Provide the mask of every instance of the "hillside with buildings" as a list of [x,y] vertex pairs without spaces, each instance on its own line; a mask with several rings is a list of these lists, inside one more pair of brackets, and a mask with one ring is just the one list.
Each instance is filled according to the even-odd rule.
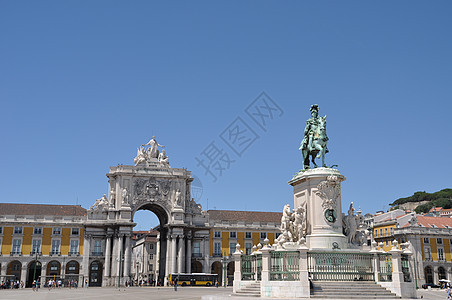
[[416,213],[426,213],[430,211],[433,207],[440,207],[446,209],[452,209],[452,189],[447,188],[433,193],[422,192],[420,191],[416,192],[411,196],[403,198],[400,198],[391,203],[391,210],[398,209],[398,208],[406,210],[416,211]]

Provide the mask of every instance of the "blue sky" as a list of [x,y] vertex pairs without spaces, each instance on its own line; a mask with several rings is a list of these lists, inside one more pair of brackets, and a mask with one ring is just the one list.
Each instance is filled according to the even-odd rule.
[[[81,204],[86,209],[108,189],[106,173],[110,166],[133,163],[137,147],[156,134],[158,142],[165,145],[172,166],[190,169],[202,184],[202,195],[198,201],[206,208],[213,209],[280,211],[285,203],[293,204],[292,188],[286,183],[301,167],[301,155],[298,149],[311,103],[320,105],[320,115],[327,115],[330,153],[326,155],[327,165],[335,164],[347,178],[342,187],[343,211],[351,201],[368,213],[387,208],[390,202],[418,191],[433,192],[451,186],[451,169],[452,51],[452,3],[448,1],[311,1],[192,1],[1,1],[0,6],[0,64],[1,142],[0,155],[2,170],[0,174],[1,202]],[[235,161],[214,182],[195,161],[212,141]],[[239,156],[219,137],[238,117],[249,126],[258,138]],[[268,119],[264,131],[244,111],[263,91],[282,109],[273,119]],[[140,213],[137,217],[141,226],[147,227],[152,213]]]

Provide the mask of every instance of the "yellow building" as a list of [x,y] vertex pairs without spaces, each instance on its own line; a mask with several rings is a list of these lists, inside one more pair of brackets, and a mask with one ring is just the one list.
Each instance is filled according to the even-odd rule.
[[[253,247],[259,244],[264,245],[264,241],[267,237],[270,244],[274,244],[274,240],[280,233],[280,224],[282,213],[276,212],[261,212],[239,211],[215,210],[209,210],[210,242],[210,265],[211,273],[219,274],[220,282],[223,282],[223,273],[227,269],[226,271],[229,284],[232,284],[232,279],[234,271],[234,265],[231,254],[236,251],[236,245],[240,243],[240,249],[245,254],[251,254]],[[196,245],[194,245],[194,255],[196,252]]]
[[374,222],[373,231],[374,240],[378,243],[383,243],[383,251],[389,251],[392,247],[391,242],[396,239],[399,243],[410,242],[414,256],[414,269],[412,272],[418,288],[425,283],[433,283],[440,284],[439,280],[443,279],[452,280],[452,257],[451,253],[452,233],[452,218],[436,216],[427,216],[417,215],[413,213],[405,214],[396,213],[394,214],[387,213],[379,216]]
[[87,211],[80,206],[70,205],[47,205],[0,203],[0,280],[16,280],[24,282],[25,286],[30,287],[34,279],[39,278],[43,281],[50,278],[59,278],[66,281],[75,280],[80,281],[80,266],[82,262],[83,254],[84,228],[83,224]]

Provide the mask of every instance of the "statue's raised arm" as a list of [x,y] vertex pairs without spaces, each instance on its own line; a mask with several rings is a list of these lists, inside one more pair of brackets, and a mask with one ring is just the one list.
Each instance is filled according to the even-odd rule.
[[315,162],[315,158],[322,158],[322,166],[326,167],[324,160],[325,154],[328,152],[327,145],[328,138],[326,134],[326,116],[319,118],[319,108],[317,104],[315,104],[310,107],[311,117],[306,122],[303,139],[299,148],[302,152],[303,162],[303,170],[310,169],[310,158],[315,167],[318,165]]

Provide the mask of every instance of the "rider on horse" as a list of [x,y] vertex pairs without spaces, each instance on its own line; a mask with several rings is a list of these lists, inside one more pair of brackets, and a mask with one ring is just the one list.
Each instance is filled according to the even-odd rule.
[[[317,104],[313,104],[315,105],[311,105],[310,111],[312,117],[306,121],[306,124],[304,132],[304,137],[299,148],[302,152],[303,160],[303,169],[309,169],[309,156],[312,156],[312,160],[315,165],[314,158],[319,152],[319,146],[318,140],[323,137],[320,137],[319,132],[321,121],[318,116],[319,108]],[[325,153],[329,151],[326,148],[326,144],[327,138],[325,133],[324,141],[325,145]]]

